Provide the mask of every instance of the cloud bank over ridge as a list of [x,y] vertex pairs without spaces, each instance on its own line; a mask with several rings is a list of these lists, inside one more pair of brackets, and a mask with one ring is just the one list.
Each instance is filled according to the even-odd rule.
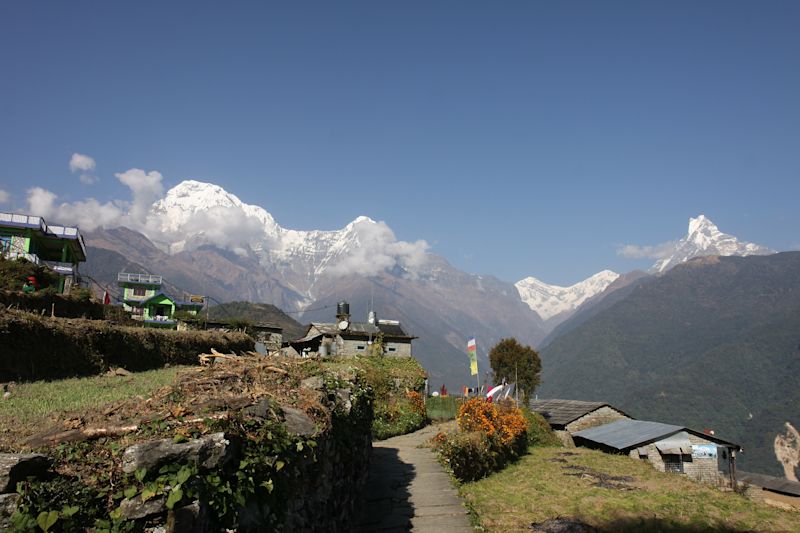
[[[134,168],[114,175],[128,189],[131,199],[115,199],[103,202],[91,197],[69,202],[59,200],[56,194],[41,187],[27,189],[27,213],[45,217],[49,222],[75,225],[86,231],[124,226],[140,232],[172,253],[193,249],[205,245],[212,245],[242,255],[255,253],[285,260],[301,254],[321,257],[318,267],[332,276],[356,275],[374,275],[400,266],[411,276],[426,262],[429,245],[423,239],[413,242],[399,241],[386,222],[360,217],[343,229],[330,231],[300,231],[284,229],[262,208],[243,203],[235,196],[212,184],[194,181],[185,181],[165,193],[163,174],[157,171]],[[94,168],[94,159],[75,153],[69,167],[80,171]]]

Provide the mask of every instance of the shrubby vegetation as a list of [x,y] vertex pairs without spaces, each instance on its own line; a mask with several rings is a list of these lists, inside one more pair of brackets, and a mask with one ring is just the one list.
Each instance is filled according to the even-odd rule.
[[331,359],[325,363],[331,366],[343,366],[354,367],[363,373],[365,382],[372,388],[375,398],[375,416],[372,428],[373,437],[380,440],[412,432],[425,426],[428,421],[423,395],[426,376],[424,368],[414,358],[402,358],[369,356],[343,359]]
[[458,433],[440,433],[433,440],[434,449],[445,466],[459,481],[474,481],[501,469],[527,452],[529,440],[528,431],[528,422],[521,409],[509,400],[497,403],[488,402],[481,398],[472,398],[462,403],[457,417]]

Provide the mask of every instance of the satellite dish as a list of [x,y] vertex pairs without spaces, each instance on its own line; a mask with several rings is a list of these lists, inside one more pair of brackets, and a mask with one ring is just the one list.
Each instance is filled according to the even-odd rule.
[[343,320],[338,323],[338,329],[342,331],[346,330],[349,326],[349,322],[347,320]]

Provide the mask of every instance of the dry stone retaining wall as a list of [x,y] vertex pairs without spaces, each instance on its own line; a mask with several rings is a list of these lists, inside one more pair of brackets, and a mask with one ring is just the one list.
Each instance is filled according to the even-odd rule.
[[[145,438],[109,456],[109,463],[94,468],[120,472],[115,490],[124,491],[124,496],[101,496],[99,500],[111,501],[114,508],[106,515],[89,517],[64,529],[104,528],[100,523],[143,531],[180,532],[184,531],[209,532],[233,528],[239,531],[314,531],[335,532],[352,530],[359,494],[366,480],[371,450],[372,396],[369,388],[361,384],[358,375],[311,376],[298,384],[305,397],[315,397],[313,420],[307,410],[298,406],[280,405],[265,397],[229,414],[214,427],[224,428],[181,441],[171,438]],[[35,487],[54,483],[54,478],[62,477],[72,483],[81,483],[68,473],[75,470],[54,463],[46,454],[0,454],[0,528],[32,526],[40,515],[55,512],[55,532],[74,518],[64,514],[80,502],[60,502],[49,510],[49,501],[31,501]],[[247,461],[262,461],[261,470],[248,469]],[[248,475],[251,483],[254,476],[261,486],[247,491]],[[225,493],[242,494],[242,499],[225,498]],[[234,506],[235,510],[221,508],[221,502]],[[72,461],[83,461],[83,457],[73,456]],[[16,494],[19,481],[23,494]],[[110,450],[108,443],[96,443]],[[320,417],[328,422],[320,425]]]
[[182,332],[144,328],[116,326],[103,321],[72,319],[54,319],[17,311],[0,310],[0,382],[19,380],[28,381],[98,374],[112,367],[122,367],[132,371],[140,371],[162,367],[166,364],[197,364],[197,354],[209,352],[212,347],[224,353],[254,350],[254,339],[242,333],[196,332]]

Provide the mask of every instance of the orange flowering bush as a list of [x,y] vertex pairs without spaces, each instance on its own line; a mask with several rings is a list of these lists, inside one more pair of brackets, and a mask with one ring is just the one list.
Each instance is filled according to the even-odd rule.
[[406,391],[406,397],[409,401],[411,410],[420,415],[426,416],[426,408],[424,400],[419,392],[415,391]]
[[439,434],[433,439],[432,443],[442,463],[460,480],[467,481],[479,479],[494,471],[502,469],[508,462],[515,459],[527,451],[528,435],[528,422],[522,411],[511,400],[495,404],[480,398],[472,398],[462,404],[456,417],[459,432],[454,434]]

